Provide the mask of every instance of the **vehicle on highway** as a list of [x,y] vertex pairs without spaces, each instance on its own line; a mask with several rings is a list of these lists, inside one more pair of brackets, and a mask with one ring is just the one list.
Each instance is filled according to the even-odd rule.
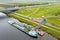
[[33,26],[20,22],[18,20],[14,19],[10,20],[7,22],[12,25],[23,32],[32,37],[37,38],[38,34],[34,29]]

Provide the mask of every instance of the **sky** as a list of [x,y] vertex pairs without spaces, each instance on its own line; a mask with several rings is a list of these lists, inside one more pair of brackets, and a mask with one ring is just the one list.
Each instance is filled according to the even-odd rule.
[[0,2],[32,2],[37,1],[40,2],[38,1],[43,2],[60,2],[60,0],[0,0]]

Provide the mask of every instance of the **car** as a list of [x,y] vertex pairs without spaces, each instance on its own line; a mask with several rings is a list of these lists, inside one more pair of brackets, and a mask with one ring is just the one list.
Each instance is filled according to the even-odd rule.
[[[38,37],[38,33],[35,30],[29,30],[27,27],[29,27],[30,28],[30,25],[29,26],[26,23],[23,23],[21,22],[19,23],[19,21],[13,19],[8,21],[9,24],[20,30],[26,34],[32,37],[37,38]],[[18,22],[17,24],[16,22]],[[21,26],[20,24],[22,24]],[[28,30],[27,32],[26,30]],[[19,24],[18,23],[19,23]],[[31,27],[32,28],[32,27]],[[26,30],[25,30],[26,29]]]

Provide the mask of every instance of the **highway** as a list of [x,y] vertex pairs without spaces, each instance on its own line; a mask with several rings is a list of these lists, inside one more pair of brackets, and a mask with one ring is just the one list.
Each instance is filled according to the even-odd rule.
[[39,34],[38,38],[33,38],[29,36],[17,29],[12,26],[8,23],[8,21],[10,18],[6,16],[7,17],[1,18],[0,19],[0,40],[58,40],[56,38],[46,33],[45,34],[44,36],[40,36]]

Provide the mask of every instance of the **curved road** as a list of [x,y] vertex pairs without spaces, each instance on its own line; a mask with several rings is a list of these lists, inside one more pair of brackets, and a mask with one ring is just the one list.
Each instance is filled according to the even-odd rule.
[[7,21],[11,18],[7,17],[3,17],[5,18],[0,18],[0,40],[57,40],[57,39],[46,33],[45,34],[44,36],[38,36],[38,38],[33,38],[20,31],[9,24],[8,23]]

